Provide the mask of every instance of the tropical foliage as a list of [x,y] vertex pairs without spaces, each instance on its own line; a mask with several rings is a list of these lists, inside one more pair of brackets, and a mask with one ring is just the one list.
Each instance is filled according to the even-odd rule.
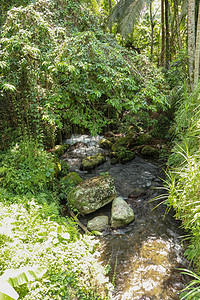
[[[166,185],[169,195],[166,203],[175,208],[177,218],[181,219],[191,238],[186,253],[187,257],[196,264],[197,274],[189,271],[183,271],[194,278],[182,295],[182,299],[198,299],[199,295],[200,244],[199,193],[200,178],[199,131],[199,92],[197,88],[199,69],[199,42],[200,6],[192,0],[188,2],[188,12],[186,8],[186,1],[162,0],[160,6],[155,1],[129,0],[74,1],[70,0],[2,0],[0,11],[0,186],[0,243],[2,247],[0,254],[0,270],[1,280],[13,267],[17,273],[13,287],[17,288],[15,293],[9,285],[12,280],[7,278],[5,283],[18,298],[26,299],[109,299],[111,287],[103,273],[103,268],[95,258],[95,241],[90,237],[80,235],[74,222],[69,218],[61,217],[60,200],[64,200],[73,183],[70,179],[60,180],[68,171],[68,166],[64,166],[55,155],[61,150],[54,147],[76,128],[94,134],[111,129],[122,128],[123,133],[132,126],[145,126],[146,130],[151,128],[157,136],[163,121],[169,128],[174,119],[174,125],[165,134],[173,144],[168,163],[169,170]],[[46,271],[43,277],[38,276],[38,264]],[[121,160],[126,149],[122,149],[118,154]],[[31,271],[34,278],[29,282],[27,275]],[[26,273],[21,273],[21,266]]]
[[5,154],[1,155],[1,161],[2,167],[0,168],[1,184],[9,190],[24,194],[25,193],[30,192],[34,193],[37,192],[41,192],[48,188],[52,183],[54,177],[56,165],[53,156],[45,151],[34,142],[30,140],[25,140],[12,147]]
[[[108,299],[112,288],[104,274],[103,268],[95,257],[96,241],[92,237],[88,236],[83,237],[78,232],[75,224],[68,218],[64,218],[56,216],[58,207],[54,205],[54,211],[52,211],[52,205],[48,205],[44,194],[37,195],[37,197],[23,196],[19,196],[10,194],[1,188],[0,205],[0,217],[1,221],[0,232],[0,243],[1,247],[0,260],[0,280],[15,276],[14,283],[15,289],[19,295],[19,299],[83,299]],[[10,268],[15,269],[10,276]],[[43,205],[36,204],[40,202],[42,197]],[[13,279],[9,281],[13,284]],[[41,268],[37,268],[38,264]],[[45,275],[40,278],[43,273]],[[91,274],[94,274],[93,279]]]
[[[171,155],[168,161],[169,166],[171,167],[167,177],[166,186],[169,193],[167,204],[174,207],[176,211],[176,217],[182,221],[183,226],[188,232],[190,244],[185,253],[189,260],[193,262],[197,268],[197,272],[199,272],[200,260],[199,262],[200,248],[200,218],[199,211],[200,207],[199,196],[200,176],[199,161],[200,163],[199,146],[199,136],[200,132],[199,123],[199,93],[197,89],[191,94],[184,93],[184,100],[177,111],[176,118],[177,138]],[[184,270],[184,272],[194,278],[191,282],[185,289],[181,299],[199,299],[199,286],[200,284],[199,275],[193,272]]]
[[[107,118],[110,111],[118,111],[129,110],[136,114],[139,110],[151,110],[164,109],[169,105],[166,96],[168,92],[162,74],[149,64],[147,60],[143,57],[127,51],[118,45],[110,35],[103,33],[98,21],[84,5],[80,5],[78,2],[50,1],[42,0],[24,7],[12,8],[8,13],[1,37],[0,44],[0,62],[1,72],[0,81],[1,91],[0,99],[3,126],[9,131],[10,126],[15,128],[16,136],[27,134],[36,137],[48,146],[54,146],[55,139],[60,131],[70,131],[70,124],[78,124],[94,133],[98,132],[110,122]],[[1,137],[2,145],[7,145],[8,136],[4,133]]]

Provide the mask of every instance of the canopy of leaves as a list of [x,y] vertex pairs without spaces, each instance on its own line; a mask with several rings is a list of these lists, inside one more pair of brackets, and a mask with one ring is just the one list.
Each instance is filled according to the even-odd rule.
[[[145,58],[138,56],[133,52],[128,52],[118,45],[111,36],[103,33],[97,19],[88,9],[76,1],[48,0],[39,0],[29,5],[11,9],[8,13],[1,37],[0,44],[0,84],[1,90],[0,101],[4,125],[19,128],[22,134],[27,132],[45,140],[47,145],[52,145],[57,131],[63,127],[63,122],[78,124],[94,133],[100,131],[108,122],[107,113],[110,109],[118,111],[128,109],[135,113],[141,109],[154,110],[167,107],[166,88],[161,74],[152,67]],[[1,136],[2,141],[6,144],[6,136]]]

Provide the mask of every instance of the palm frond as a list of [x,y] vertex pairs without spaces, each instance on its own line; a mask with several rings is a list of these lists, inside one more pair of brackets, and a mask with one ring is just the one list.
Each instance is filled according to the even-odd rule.
[[116,22],[119,26],[119,30],[122,35],[122,36],[126,36],[133,31],[134,27],[134,25],[140,16],[141,14],[142,9],[144,8],[145,4],[150,2],[150,0],[120,0],[114,7],[112,11],[111,12],[109,19],[109,27],[112,28],[113,24]]

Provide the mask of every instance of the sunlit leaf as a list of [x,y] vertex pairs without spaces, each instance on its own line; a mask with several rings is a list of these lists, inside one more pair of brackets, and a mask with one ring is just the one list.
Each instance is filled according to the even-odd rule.
[[18,294],[12,286],[6,281],[0,280],[0,300],[13,300],[13,299],[15,300],[19,298],[19,295]]

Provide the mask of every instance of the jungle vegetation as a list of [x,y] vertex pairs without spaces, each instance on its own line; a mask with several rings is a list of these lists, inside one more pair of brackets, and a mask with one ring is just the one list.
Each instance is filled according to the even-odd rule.
[[[95,243],[91,236],[81,236],[75,221],[61,215],[60,205],[59,176],[67,174],[68,170],[50,151],[65,138],[76,132],[86,132],[93,135],[111,130],[118,132],[121,125],[138,124],[159,138],[165,138],[171,149],[167,164],[167,179],[165,183],[168,194],[165,204],[176,209],[176,217],[180,219],[189,236],[189,246],[185,254],[194,264],[196,273],[191,273],[194,279],[182,294],[182,299],[200,299],[200,240],[199,189],[200,183],[199,124],[199,86],[200,23],[199,2],[194,0],[163,0],[159,1],[129,0],[2,0],[0,6],[0,207],[0,246],[0,281],[7,285],[7,290],[0,289],[0,296],[7,295],[8,299],[81,299],[109,299],[112,288],[95,257]],[[16,276],[7,272],[10,268],[18,270]],[[70,181],[66,189],[70,189]],[[87,269],[84,264],[87,259]]]

